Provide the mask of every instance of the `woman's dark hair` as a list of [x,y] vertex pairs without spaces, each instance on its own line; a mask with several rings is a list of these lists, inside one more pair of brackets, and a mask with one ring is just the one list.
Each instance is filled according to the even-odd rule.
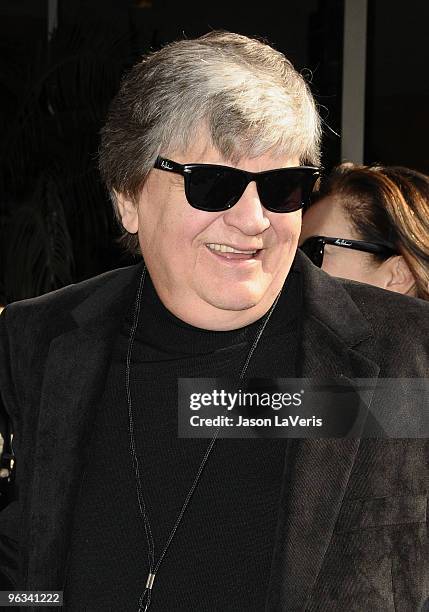
[[[346,215],[361,238],[366,241],[380,243],[392,246],[402,255],[415,279],[417,296],[429,301],[429,177],[419,172],[400,166],[383,166],[379,165],[367,166],[344,163],[335,168],[321,183],[318,191],[312,199],[313,203],[327,196],[335,198],[344,208]],[[380,261],[390,256],[375,255]]]

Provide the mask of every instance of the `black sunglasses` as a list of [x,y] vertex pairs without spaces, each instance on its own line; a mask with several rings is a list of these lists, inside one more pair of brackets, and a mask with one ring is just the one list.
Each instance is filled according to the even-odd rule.
[[293,212],[301,208],[307,203],[316,181],[320,174],[320,170],[315,167],[304,166],[283,168],[254,173],[226,166],[213,164],[180,164],[159,156],[153,166],[158,169],[183,175],[186,198],[191,206],[200,210],[212,212],[224,211],[235,205],[241,197],[250,182],[256,181],[259,198],[264,208],[272,212],[281,213]]
[[390,256],[398,253],[395,248],[389,245],[358,240],[321,236],[311,236],[299,247],[310,259],[316,266],[321,267],[323,262],[325,244],[329,244],[349,249],[357,250],[370,253]]

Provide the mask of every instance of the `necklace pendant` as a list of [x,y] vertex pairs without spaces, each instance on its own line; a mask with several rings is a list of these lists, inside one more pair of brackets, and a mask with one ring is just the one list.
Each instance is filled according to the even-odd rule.
[[148,576],[146,585],[146,589],[152,590],[150,589],[152,589],[155,577],[155,573],[149,573]]
[[151,603],[151,599],[152,589],[155,577],[155,573],[149,572],[146,584],[145,589],[139,601],[139,607],[138,612],[147,612]]

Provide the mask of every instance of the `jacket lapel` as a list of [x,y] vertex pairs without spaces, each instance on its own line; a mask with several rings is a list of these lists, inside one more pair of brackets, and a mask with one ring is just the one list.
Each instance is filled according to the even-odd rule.
[[[296,612],[305,610],[322,565],[324,555],[328,547],[360,442],[359,438],[349,439],[300,439],[290,440],[287,447],[275,547],[266,608],[267,612]],[[304,316],[302,346],[302,376],[306,378],[378,378],[379,366],[352,347],[372,341],[371,329],[348,294],[339,283],[303,261],[301,265],[305,297],[306,311]],[[363,398],[365,406],[369,407],[373,390],[367,390]],[[363,427],[365,419],[361,419],[357,431]]]
[[72,328],[68,319],[68,330],[54,338],[50,345],[45,370],[48,375],[43,380],[34,462],[34,471],[30,509],[29,558],[23,562],[27,565],[26,589],[58,589],[62,587],[74,506],[83,476],[87,451],[97,406],[102,395],[117,328],[129,303],[130,292],[128,288],[137,273],[134,267],[116,276],[91,295],[74,310]]

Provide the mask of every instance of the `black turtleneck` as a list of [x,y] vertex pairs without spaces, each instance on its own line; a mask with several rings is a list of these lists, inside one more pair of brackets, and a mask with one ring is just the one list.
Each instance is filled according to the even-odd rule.
[[[274,543],[286,440],[252,439],[218,439],[182,521],[155,579],[150,612],[198,611],[261,612],[264,608]],[[209,441],[205,439],[177,439],[177,377],[238,376],[261,322],[226,333],[198,329],[179,320],[163,307],[147,274],[143,293],[141,313],[133,350],[130,383],[133,400],[136,444],[141,468],[141,479],[155,545],[155,562],[159,557],[195,476]],[[117,338],[104,393],[99,403],[87,464],[75,510],[65,594],[65,608],[74,611],[106,611],[137,612],[139,596],[144,589],[148,572],[147,541],[139,512],[128,439],[128,417],[125,390],[125,361],[133,309],[132,304]],[[299,377],[297,366],[301,317],[301,288],[299,271],[292,269],[278,303],[248,367],[248,377]]]

